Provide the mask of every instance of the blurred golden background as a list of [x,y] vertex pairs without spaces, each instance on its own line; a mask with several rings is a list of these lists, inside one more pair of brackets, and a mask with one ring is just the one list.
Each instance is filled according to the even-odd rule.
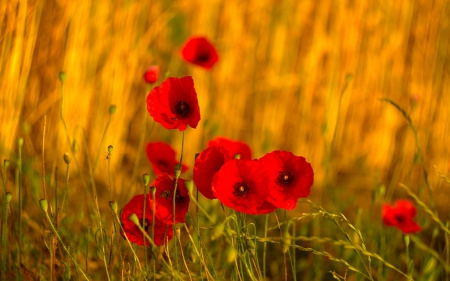
[[[329,186],[351,193],[369,191],[379,184],[385,184],[391,196],[400,181],[415,189],[425,185],[413,133],[399,110],[379,98],[389,98],[404,109],[416,127],[437,206],[449,205],[448,184],[437,172],[449,174],[450,98],[449,69],[450,9],[448,1],[437,0],[397,1],[304,1],[236,0],[150,1],[53,1],[2,0],[0,8],[0,81],[2,89],[0,111],[0,157],[14,159],[17,153],[17,138],[24,137],[24,156],[40,170],[45,125],[45,153],[46,171],[50,173],[56,166],[63,167],[62,154],[71,151],[60,116],[61,107],[71,142],[75,139],[78,148],[75,153],[82,170],[87,171],[87,154],[92,164],[99,158],[95,176],[99,183],[107,184],[107,146],[112,144],[111,169],[115,194],[128,194],[124,202],[137,192],[142,173],[151,171],[144,148],[138,145],[143,124],[148,121],[144,142],[166,140],[181,152],[181,134],[178,130],[167,131],[147,117],[145,99],[149,89],[142,79],[143,72],[152,64],[160,65],[162,76],[193,76],[199,99],[202,118],[197,129],[188,128],[185,134],[185,162],[192,168],[194,155],[204,149],[207,141],[218,135],[241,140],[251,144],[255,158],[275,149],[289,150],[305,157],[315,170],[314,194]],[[211,71],[187,64],[180,57],[179,50],[185,40],[191,35],[205,35],[216,46],[221,58]],[[110,116],[108,110],[111,105],[118,106],[102,141]],[[63,70],[67,78],[62,88],[58,75]]]

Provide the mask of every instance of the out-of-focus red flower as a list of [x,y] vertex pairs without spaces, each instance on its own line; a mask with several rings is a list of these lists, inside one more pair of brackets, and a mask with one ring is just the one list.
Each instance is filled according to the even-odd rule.
[[209,69],[218,61],[219,57],[217,52],[214,46],[204,37],[190,37],[185,43],[181,50],[181,55],[186,61],[191,63],[206,68],[204,69]]
[[146,83],[151,84],[155,83],[158,80],[159,76],[159,66],[155,66],[150,66],[145,72],[143,76],[144,79]]
[[[173,176],[175,175],[174,172],[175,165],[179,163],[176,158],[176,153],[174,149],[168,144],[163,142],[152,142],[147,145],[146,151],[147,157],[151,164],[156,175],[159,175],[163,173],[167,173]],[[188,167],[184,164],[182,164],[181,172],[187,171]]]
[[291,210],[295,208],[299,198],[306,198],[310,193],[310,188],[313,184],[314,176],[313,170],[310,164],[306,161],[304,157],[296,156],[291,152],[276,150],[265,155],[259,159],[259,160],[269,172],[270,181],[268,183],[270,193],[268,199],[269,202],[276,206],[287,210]]
[[410,200],[403,199],[395,201],[394,208],[387,204],[384,204],[382,210],[382,216],[384,224],[388,226],[394,226],[400,229],[404,234],[414,233],[420,231],[421,227],[417,223],[412,220],[416,215],[416,209],[412,202],[408,201]]
[[243,213],[255,215],[270,213],[277,208],[265,199],[269,196],[269,190],[267,184],[269,180],[268,174],[259,161],[251,160],[244,160],[232,159],[224,164],[214,176],[212,187],[214,195],[218,199],[226,206]]
[[193,173],[193,180],[199,192],[204,196],[209,199],[216,199],[213,193],[212,188],[212,182],[213,176],[217,173],[224,163],[234,158],[232,156],[223,146],[211,146],[202,151],[197,157],[195,161]]
[[[173,221],[173,205],[174,187],[175,179],[171,177],[166,173],[162,173],[164,174],[159,175],[152,184],[152,186],[156,187],[156,214],[159,219],[167,224],[171,224]],[[175,202],[176,206],[175,211],[176,212],[175,219],[175,223],[180,222],[184,222],[187,211],[188,213],[190,198],[187,189],[185,185],[185,180],[179,177],[177,184],[177,190],[175,196]]]
[[188,125],[193,128],[196,128],[201,118],[197,95],[192,77],[187,76],[180,78],[172,77],[168,78],[159,86],[153,88],[147,97],[147,109],[150,115],[157,122],[167,129],[179,129],[180,131],[184,131]]
[[[151,244],[145,239],[143,234],[133,222],[129,220],[129,216],[135,212],[141,223],[144,217],[144,223],[140,225],[146,230],[147,233],[151,238],[153,217],[151,195],[146,195],[145,200],[145,217],[144,214],[144,194],[140,194],[132,198],[124,207],[121,215],[121,219],[123,230],[130,242],[143,246],[145,242],[145,247]],[[167,241],[171,239],[173,235],[172,226],[163,222],[156,217],[154,222],[155,226],[154,229],[155,233],[154,242],[157,245],[163,245]],[[120,233],[124,236],[123,232]]]
[[241,160],[252,160],[251,156],[252,154],[250,147],[245,143],[241,141],[237,141],[233,140],[223,137],[215,137],[214,139],[208,142],[208,147],[214,146],[217,145],[222,146],[234,157],[239,154]]

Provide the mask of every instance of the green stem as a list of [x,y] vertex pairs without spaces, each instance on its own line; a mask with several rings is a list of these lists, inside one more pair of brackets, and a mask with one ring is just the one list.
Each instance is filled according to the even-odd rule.
[[[263,250],[263,273],[264,279],[265,281],[266,273],[266,259],[267,247],[267,243],[264,243]],[[264,238],[267,238],[268,225],[269,221],[269,216],[267,213],[266,217],[264,231]]]
[[[210,255],[208,251],[201,238],[199,230],[198,222],[198,220],[196,225],[190,215],[190,213],[187,213],[187,215],[190,220],[195,232],[196,232],[197,236],[199,240],[199,258],[201,261],[202,257],[200,256],[200,252],[204,251],[212,267],[212,269],[214,276],[214,280],[220,280],[215,269],[214,264]],[[207,269],[205,267],[205,273]]]
[[425,183],[429,192],[432,209],[436,210],[436,207],[434,198],[429,182],[428,177],[428,173],[426,168],[425,161],[422,150],[420,142],[417,131],[410,117],[403,108],[402,108],[396,103],[390,99],[388,98],[382,98],[381,100],[389,103],[395,107],[403,116],[406,120],[414,136],[416,145],[421,162],[422,166],[422,171],[423,169]]
[[[88,169],[89,167],[91,185],[92,189],[92,193],[94,197],[95,209],[99,226],[100,231],[102,231],[101,235],[101,245],[100,249],[103,256],[103,262],[107,276],[108,281],[110,281],[110,275],[108,267],[106,258],[105,243],[105,239],[103,233],[102,220],[100,212],[99,204],[98,203],[98,199],[95,182],[93,176],[93,170],[89,159],[89,155],[87,149],[87,145],[85,145],[86,154],[87,157]],[[83,138],[84,144],[86,144],[87,143],[84,130],[83,131]]]
[[95,172],[96,169],[100,158],[101,150],[102,145],[107,132],[111,122],[112,118],[112,114],[110,114],[108,120],[107,124],[104,131],[100,142],[99,147],[92,171]]
[[409,235],[403,235],[403,240],[405,245],[406,257],[406,264],[408,275],[412,280],[413,271],[412,273],[412,269],[413,270],[410,264],[411,262],[410,258],[409,249],[410,240]]
[[[144,235],[146,239],[150,242],[150,245],[152,249],[153,258],[157,258],[158,256],[158,249],[156,245],[149,235],[147,233],[143,227],[141,226],[136,214],[133,213],[129,218],[139,229]],[[173,272],[170,269],[170,265],[164,259],[160,259],[163,266],[168,272]],[[172,273],[172,277],[182,280],[179,274],[175,275]]]
[[[154,240],[155,234],[155,225],[156,207],[156,188],[154,187],[152,187],[152,223],[152,237],[151,235],[152,240]],[[156,279],[156,260],[154,259],[152,259],[153,263],[152,261],[153,280],[155,281]]]
[[[144,197],[143,208],[142,225],[146,226],[145,225],[146,211],[146,207],[147,189],[147,184],[145,184],[144,187]],[[147,274],[148,270],[148,264],[147,251],[147,247],[144,247],[145,265],[145,271]],[[152,224],[153,227],[155,221],[153,219]],[[143,236],[143,241],[145,241],[145,236]],[[154,239],[153,237],[152,239]]]
[[[176,197],[178,185],[178,181],[181,171],[182,167],[182,163],[184,147],[184,131],[182,131],[181,153],[180,157],[179,166],[175,168],[175,180],[173,196],[172,201],[173,199],[173,205],[172,226],[173,236],[175,236],[176,218]],[[174,249],[175,253],[175,262],[178,275],[179,273],[180,275],[180,270],[178,260],[178,251],[176,243]]]
[[[48,222],[53,232],[57,237],[64,250],[65,250],[72,260],[77,268],[81,273],[86,280],[90,280],[78,264],[75,259],[67,248],[63,242],[56,229],[52,222],[52,220],[50,217],[46,208],[43,208],[45,214]],[[41,201],[45,201],[46,204],[47,202],[47,200],[43,199],[41,199]],[[42,207],[42,203],[40,201],[41,205]]]
[[[18,192],[19,214],[19,223],[18,227],[19,243],[18,242],[19,250],[19,264],[23,263],[22,262],[22,203],[23,205],[22,196],[22,156],[23,138],[19,138],[18,142],[19,146],[19,150],[17,166],[18,166],[17,173],[17,180]],[[21,273],[19,270],[19,278],[21,278]]]
[[3,191],[1,211],[2,213],[1,235],[0,256],[1,263],[0,267],[1,275],[1,281],[6,281],[7,262],[6,258],[7,254],[6,255],[7,239],[7,224],[8,212],[7,205],[8,207],[6,196],[7,195],[6,190],[6,170],[9,165],[9,161],[5,159],[4,162],[2,178],[3,179],[2,190]]
[[144,277],[144,280],[147,280],[146,277],[145,273],[144,273],[138,258],[135,251],[134,250],[129,239],[128,238],[126,233],[119,218],[117,211],[117,204],[115,201],[111,201],[110,204],[110,206],[113,212],[114,216],[114,217],[119,225],[120,225],[121,231],[123,234],[132,252],[135,263],[137,263],[138,266],[141,273]]

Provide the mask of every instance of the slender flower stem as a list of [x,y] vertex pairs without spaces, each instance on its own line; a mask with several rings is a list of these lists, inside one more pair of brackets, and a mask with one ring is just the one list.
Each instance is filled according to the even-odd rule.
[[[47,199],[47,195],[45,181],[45,157],[44,159],[45,153],[45,144],[46,126],[46,115],[44,115],[43,133],[42,142],[42,182],[43,188],[44,198]],[[51,208],[50,211],[51,213]]]
[[412,271],[413,269],[410,263],[411,263],[409,251],[410,240],[409,235],[403,235],[403,240],[405,245],[406,257],[406,264],[408,275],[412,280],[413,271],[412,273]]
[[[146,181],[145,176],[144,174],[144,197],[143,208],[142,225],[145,226],[146,212],[146,208],[147,208],[146,204],[147,200],[147,189],[148,181]],[[145,271],[147,274],[148,270],[148,262],[147,251],[147,247],[144,247],[145,265]],[[156,222],[152,221],[152,225],[156,224],[154,223]],[[143,241],[145,241],[145,236],[143,236]],[[153,237],[152,239],[154,239]]]
[[9,206],[9,203],[7,203],[6,180],[6,170],[9,165],[9,161],[5,159],[4,162],[2,178],[3,180],[2,204],[1,206],[2,218],[1,229],[0,260],[1,281],[6,280],[7,262],[6,258],[7,256],[6,252],[7,238],[7,223],[8,211],[7,206]]
[[[108,281],[110,281],[110,275],[106,259],[105,243],[105,239],[103,233],[104,230],[102,224],[102,219],[98,202],[98,198],[95,183],[93,176],[94,176],[93,170],[88,156],[87,145],[85,145],[86,153],[89,171],[93,197],[94,197],[95,209],[99,226],[100,231],[102,231],[101,236],[100,234],[101,240],[101,244],[100,249],[103,256],[103,262],[107,276]],[[83,138],[84,144],[86,144],[87,143],[85,133],[83,129]]]
[[[152,250],[153,257],[156,258],[158,257],[158,249],[155,243],[140,224],[139,220],[136,214],[132,213],[129,217],[130,221],[132,221],[144,235],[145,237],[150,243]],[[163,259],[161,259],[161,262],[164,268],[169,272],[171,272],[170,269],[170,265]],[[175,274],[177,275],[172,274],[173,277],[182,280],[180,276],[180,274]]]
[[[18,161],[17,163],[18,169],[16,170],[17,174],[17,180],[16,184],[18,187],[18,192],[19,214],[19,221],[18,230],[19,244],[18,242],[19,248],[19,264],[23,263],[22,262],[22,203],[23,205],[22,196],[22,156],[23,138],[19,138],[18,142],[19,148]],[[19,276],[21,277],[22,272],[19,272]]]
[[[263,250],[263,273],[264,281],[266,278],[266,259],[267,247],[267,243],[264,243]],[[267,233],[269,220],[269,216],[267,213],[266,217],[264,231],[264,238],[267,238]]]
[[81,273],[86,280],[90,280],[89,279],[87,276],[78,264],[75,259],[67,248],[63,242],[56,229],[52,222],[52,220],[49,215],[48,212],[48,203],[46,199],[41,199],[40,202],[41,207],[43,210],[46,216],[46,217],[51,229],[58,239],[63,248],[67,253],[74,263],[77,268]]
[[[182,133],[181,150],[181,152],[180,159],[178,167],[175,168],[175,182],[174,186],[173,199],[172,197],[173,202],[172,227],[173,235],[175,235],[176,221],[176,198],[178,185],[178,181],[181,171],[183,155],[184,145],[184,130]],[[180,272],[180,270],[178,262],[178,252],[177,247],[175,242],[175,248],[174,246],[175,254],[175,263],[178,275]]]
[[141,273],[144,277],[144,280],[147,280],[146,277],[145,273],[144,273],[138,258],[135,251],[134,250],[129,239],[128,238],[126,233],[122,225],[117,212],[118,212],[117,203],[114,201],[110,201],[109,204],[113,212],[114,216],[114,217],[117,221],[118,225],[119,224],[123,234],[132,252],[133,256],[134,259],[138,266]]
[[[155,225],[156,207],[156,189],[155,187],[151,187],[152,199],[152,230],[151,237],[154,242],[155,232]],[[152,261],[153,280],[155,281],[156,279],[156,260],[154,259],[152,259],[153,263]]]

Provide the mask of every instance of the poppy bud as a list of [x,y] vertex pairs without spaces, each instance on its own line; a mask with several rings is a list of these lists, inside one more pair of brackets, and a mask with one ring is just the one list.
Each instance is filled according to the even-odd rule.
[[158,80],[159,76],[159,66],[150,66],[145,72],[143,76],[144,79],[146,83],[151,84],[155,83]]
[[153,196],[156,194],[156,187],[154,186],[152,186],[151,185],[150,190]]
[[5,168],[9,166],[9,161],[10,160],[6,159],[4,161],[4,166]]
[[113,147],[114,146],[110,145],[108,147],[108,152],[110,155],[113,151]]
[[143,175],[143,181],[145,186],[147,186],[149,184],[150,176],[146,173],[144,174]]
[[66,79],[66,73],[63,71],[62,70],[59,74],[59,78],[61,82],[64,82]]
[[45,199],[41,199],[39,202],[40,205],[43,211],[46,212],[48,211],[48,201]]
[[228,263],[233,263],[236,258],[237,258],[238,254],[237,250],[232,246],[231,246],[226,249],[225,256]]
[[65,153],[63,156],[63,159],[64,161],[67,165],[70,164],[71,160],[71,157],[69,153]]
[[410,242],[410,238],[409,235],[403,235],[403,239],[405,244],[405,247],[409,247]]
[[6,195],[6,203],[9,203],[11,201],[12,197],[12,193],[10,192],[6,192],[5,197]]
[[128,217],[131,222],[133,222],[136,226],[140,226],[140,224],[139,219],[135,213],[133,213]]
[[191,180],[186,180],[185,183],[186,188],[189,194],[192,192],[193,188],[193,181]]
[[18,140],[18,142],[19,146],[23,146],[24,141],[22,137],[21,136]]
[[111,209],[114,213],[117,213],[118,209],[117,202],[115,201],[111,201],[110,200],[109,205]]
[[116,111],[117,107],[115,105],[111,105],[109,109],[110,116],[111,115],[113,115]]

